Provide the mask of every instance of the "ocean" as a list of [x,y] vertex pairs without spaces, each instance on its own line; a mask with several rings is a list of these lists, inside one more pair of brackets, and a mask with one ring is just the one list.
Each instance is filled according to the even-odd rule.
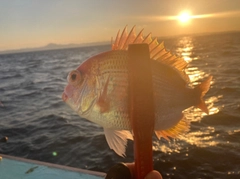
[[[80,65],[83,61],[92,56],[110,49],[110,45],[96,46],[54,50],[0,55],[0,139],[7,135],[8,142],[0,142],[0,153],[20,157],[104,172],[107,172],[110,167],[119,162],[133,162],[133,142],[129,140],[125,159],[118,156],[108,147],[102,128],[97,125],[79,117],[61,100],[61,95],[67,82],[66,78],[70,71]],[[174,54],[181,56],[190,63],[187,70],[193,86],[198,84],[203,78],[209,75],[213,75],[213,81],[210,89],[205,98],[211,114],[206,116],[197,109],[191,108],[191,127],[189,132],[179,139],[172,139],[168,142],[164,139],[158,140],[153,136],[154,168],[162,173],[164,179],[207,178],[222,178],[227,179],[240,178],[240,32],[222,33],[199,35],[186,35],[159,39],[160,41],[164,40],[165,47]]]

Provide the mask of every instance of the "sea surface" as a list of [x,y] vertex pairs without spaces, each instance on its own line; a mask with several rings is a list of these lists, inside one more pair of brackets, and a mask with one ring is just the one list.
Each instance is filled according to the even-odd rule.
[[[10,155],[86,169],[107,172],[110,167],[119,162],[133,162],[133,142],[129,141],[125,158],[119,157],[108,147],[103,131],[101,127],[80,117],[62,101],[61,97],[64,87],[67,83],[66,77],[70,71],[80,65],[83,61],[92,56],[111,49],[110,45],[96,46],[67,49],[0,55],[0,139],[5,136],[9,138],[7,142],[0,142],[0,153]],[[227,179],[240,178],[240,32],[202,35],[190,35],[159,39],[160,41],[164,40],[166,48],[174,54],[181,56],[190,63],[187,70],[194,87],[207,76],[212,74],[213,80],[210,90],[205,97],[211,115],[205,115],[196,109],[191,109],[191,127],[189,132],[179,139],[167,141],[163,138],[159,141],[153,136],[154,162],[154,168],[162,173],[164,179],[171,178],[183,179],[188,178],[222,178]]]

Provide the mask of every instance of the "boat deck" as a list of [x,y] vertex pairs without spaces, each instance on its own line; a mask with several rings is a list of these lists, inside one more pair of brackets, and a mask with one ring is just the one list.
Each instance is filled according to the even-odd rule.
[[105,178],[105,173],[98,172],[81,169],[65,166],[54,164],[43,162],[16,157],[0,154],[0,178],[3,179],[101,179]]

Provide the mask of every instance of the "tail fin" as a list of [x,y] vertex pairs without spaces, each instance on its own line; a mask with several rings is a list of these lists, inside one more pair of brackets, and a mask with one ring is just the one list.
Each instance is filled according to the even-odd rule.
[[207,107],[203,99],[204,95],[206,94],[209,89],[212,78],[212,76],[209,76],[206,80],[196,87],[195,89],[200,92],[200,103],[197,105],[195,106],[197,107],[207,114],[209,114],[208,108]]

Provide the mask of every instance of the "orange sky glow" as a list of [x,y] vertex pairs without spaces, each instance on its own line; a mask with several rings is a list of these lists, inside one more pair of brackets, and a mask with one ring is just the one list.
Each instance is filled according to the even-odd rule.
[[144,28],[146,32],[151,32],[155,36],[173,36],[187,34],[215,32],[232,31],[240,31],[240,0],[214,0],[210,1],[206,0],[197,1],[185,0],[173,0],[169,1],[157,0],[139,0],[137,4],[133,1],[124,0],[120,1],[101,0],[103,1],[75,0],[68,1],[66,0],[57,0],[27,1],[16,0],[12,1],[0,1],[0,51],[15,49],[28,48],[44,46],[50,43],[65,44],[73,43],[77,44],[93,42],[110,41],[111,37],[115,36],[118,30],[124,28],[127,24],[130,28],[135,24],[138,30]]

